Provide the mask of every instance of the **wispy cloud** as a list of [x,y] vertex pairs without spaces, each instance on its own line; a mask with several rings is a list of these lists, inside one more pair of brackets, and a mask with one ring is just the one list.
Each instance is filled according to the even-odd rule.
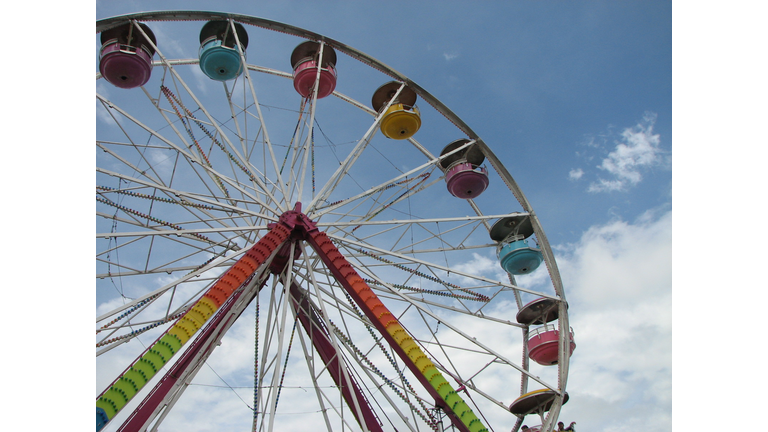
[[[624,191],[639,184],[643,179],[643,173],[649,170],[666,164],[659,134],[655,133],[653,129],[657,117],[655,113],[648,112],[636,126],[625,128],[618,136],[614,131],[604,135],[590,137],[584,145],[592,149],[602,149],[609,152],[602,158],[600,164],[596,166],[598,170],[596,179],[590,182],[586,191],[596,193],[601,192]],[[574,168],[569,171],[569,180],[574,181],[582,180],[587,173],[581,168]],[[594,156],[578,153],[582,157],[590,161]],[[607,149],[605,143],[609,143],[613,146]]]
[[580,169],[572,169],[569,173],[569,179],[574,180],[578,180],[583,176],[584,172],[583,170],[579,168]]
[[444,52],[443,55],[446,61],[450,61],[455,59],[459,57],[459,53],[453,52]]
[[[457,271],[488,277],[497,280],[506,280],[506,274],[495,257],[483,256],[477,253],[472,253],[473,258],[470,262],[458,264],[453,266]],[[462,277],[459,277],[459,285],[471,283],[469,278]]]
[[588,192],[599,192],[619,190],[623,190],[630,186],[637,185],[642,179],[641,171],[657,165],[661,162],[660,155],[660,135],[652,133],[656,118],[656,114],[646,113],[642,121],[633,127],[624,129],[613,151],[609,153],[608,157],[603,159],[598,168],[610,174],[612,178],[606,180],[601,178],[589,185]]

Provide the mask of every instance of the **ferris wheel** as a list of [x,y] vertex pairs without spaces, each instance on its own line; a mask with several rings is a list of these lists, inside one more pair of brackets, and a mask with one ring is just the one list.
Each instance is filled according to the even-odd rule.
[[256,17],[226,13],[166,11],[133,14],[96,21],[98,44],[96,174],[97,270],[97,430],[154,431],[205,415],[208,421],[237,430],[252,430],[405,431],[517,431],[526,419],[551,432],[565,401],[569,358],[575,346],[559,271],[539,220],[514,179],[485,142],[456,115],[421,86],[376,59],[336,40],[293,26]]

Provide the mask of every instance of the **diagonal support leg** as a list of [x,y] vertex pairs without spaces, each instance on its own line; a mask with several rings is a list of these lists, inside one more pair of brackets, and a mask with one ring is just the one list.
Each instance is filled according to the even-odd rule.
[[[292,301],[300,322],[310,338],[316,351],[326,365],[327,370],[342,393],[344,399],[357,419],[358,424],[366,426],[370,432],[384,432],[379,421],[357,383],[351,375],[347,376],[342,372],[339,360],[341,357],[331,341],[328,330],[317,312],[317,308],[308,297],[307,293],[303,291],[293,282],[290,288]],[[364,423],[360,421],[359,414],[363,417]],[[359,406],[360,414],[354,407]]]
[[314,249],[339,283],[343,286],[361,309],[435,401],[436,406],[442,408],[456,428],[463,432],[484,432],[488,430],[459,395],[451,386],[415,341],[357,273],[325,233],[318,230],[312,221],[302,215],[306,236],[306,240]]
[[143,431],[167,403],[171,399],[177,396],[176,392],[183,391],[180,387],[191,379],[212,352],[226,332],[242,313],[247,305],[259,291],[267,279],[257,282],[258,286],[253,289],[245,299],[243,290],[234,293],[227,303],[223,305],[209,323],[150,393],[119,429],[118,432],[126,432]]
[[[212,316],[222,317],[227,314],[218,313],[222,305],[234,303],[228,301],[247,280],[251,278],[267,259],[279,250],[280,246],[289,238],[291,231],[282,224],[275,224],[247,253],[222,275],[216,283],[172,326],[162,335],[122,374],[98,397],[96,405],[97,431],[101,430],[148,382],[194,334],[198,332]],[[148,419],[157,406],[143,404],[132,414],[132,418],[140,417]],[[159,403],[172,387],[163,387],[164,395],[160,396],[153,396],[152,403]],[[212,336],[211,332],[198,336],[196,340],[206,340]],[[139,430],[131,428],[126,431]]]

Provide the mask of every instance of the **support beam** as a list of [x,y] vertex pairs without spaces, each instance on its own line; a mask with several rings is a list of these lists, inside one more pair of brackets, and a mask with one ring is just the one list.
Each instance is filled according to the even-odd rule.
[[316,351],[326,366],[327,370],[342,393],[343,398],[362,428],[364,423],[360,421],[359,415],[355,407],[359,407],[366,429],[372,432],[383,432],[382,426],[353,376],[342,372],[340,363],[341,355],[335,348],[330,338],[330,334],[322,319],[318,314],[316,306],[312,304],[307,292],[302,290],[294,281],[290,288],[291,298],[298,317],[303,327],[310,338]]
[[443,409],[457,429],[462,432],[487,432],[488,430],[468,405],[451,386],[415,341],[348,262],[326,234],[318,230],[314,222],[301,212],[301,204],[297,203],[294,210],[281,214],[280,221],[290,228],[294,237],[303,234],[304,239],[315,251],[335,278],[350,295],[376,328],[435,401],[435,405]]
[[[96,407],[97,431],[101,430],[160,370],[183,346],[191,338],[201,329],[212,316],[221,317],[220,309],[238,290],[280,247],[290,237],[290,231],[282,224],[272,224],[269,232],[265,235],[229,269],[221,277],[206,293],[135,361],[97,398]],[[142,405],[132,416],[150,417],[144,411],[154,412],[154,408]],[[202,336],[198,336],[195,341],[200,340]]]

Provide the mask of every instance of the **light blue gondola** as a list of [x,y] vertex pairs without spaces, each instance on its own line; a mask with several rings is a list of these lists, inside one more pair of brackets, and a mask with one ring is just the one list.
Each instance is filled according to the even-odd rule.
[[[243,67],[231,27],[228,21],[209,21],[202,29],[200,35],[201,46],[199,52],[200,68],[211,79],[219,81],[227,81],[235,78],[243,72]],[[238,38],[244,57],[248,42],[247,33],[241,24],[235,23]]]
[[523,275],[528,274],[537,269],[543,260],[543,257],[540,249],[531,247],[526,240],[517,240],[505,245],[499,249],[498,256],[502,267],[509,273],[515,275]]
[[531,273],[537,269],[543,260],[543,256],[540,249],[529,245],[527,238],[535,234],[528,215],[517,215],[503,218],[494,223],[490,232],[491,239],[498,242],[497,256],[503,269],[513,275],[523,275]]

